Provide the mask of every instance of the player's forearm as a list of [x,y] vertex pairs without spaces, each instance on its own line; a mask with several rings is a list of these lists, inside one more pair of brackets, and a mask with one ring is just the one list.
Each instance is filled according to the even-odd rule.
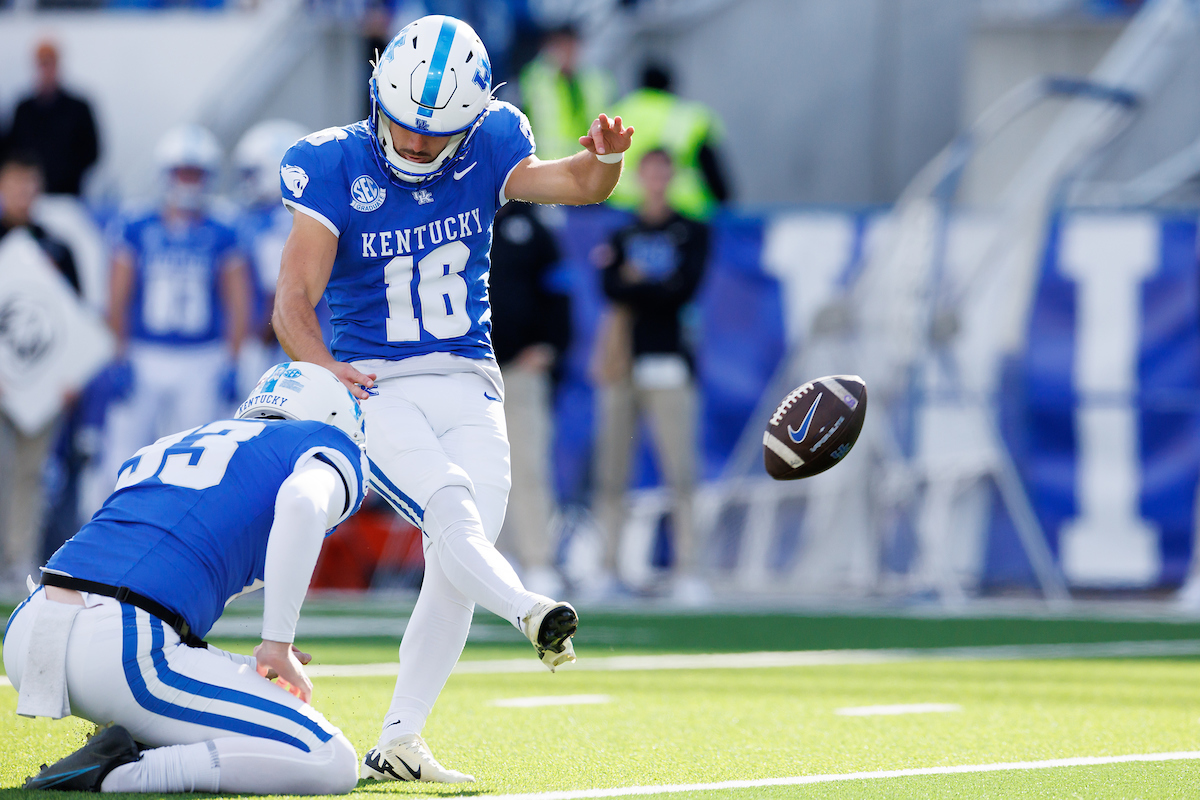
[[623,161],[612,164],[603,163],[593,154],[585,150],[571,157],[569,167],[577,186],[580,199],[578,205],[594,204],[604,202],[616,187],[622,173]]
[[[269,534],[264,567],[264,609],[262,637],[264,641],[293,642],[301,606],[306,595],[326,531],[331,525],[331,510],[335,508],[335,497],[340,494],[344,500],[344,489],[340,479],[328,465],[312,460],[306,467],[290,476],[281,486],[276,499],[273,525]],[[332,514],[336,518],[345,503],[338,503]]]
[[223,293],[228,314],[226,322],[226,337],[232,359],[236,360],[246,337],[249,326],[250,303],[249,298],[250,290],[244,262],[239,263],[226,269],[223,274]]
[[281,285],[276,293],[272,319],[272,325],[277,339],[289,357],[294,360],[311,362],[329,368],[335,361],[324,342],[319,322],[312,304],[302,290],[294,289]]

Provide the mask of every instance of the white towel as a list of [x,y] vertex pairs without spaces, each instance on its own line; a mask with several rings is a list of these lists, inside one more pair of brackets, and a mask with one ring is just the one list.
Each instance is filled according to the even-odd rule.
[[59,719],[70,714],[65,671],[66,650],[73,622],[82,606],[60,603],[46,599],[40,605],[27,648],[16,710],[18,715],[29,717],[41,716]]

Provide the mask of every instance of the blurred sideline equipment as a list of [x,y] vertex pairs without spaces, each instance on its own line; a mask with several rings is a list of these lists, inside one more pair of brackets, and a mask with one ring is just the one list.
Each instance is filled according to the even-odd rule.
[[763,435],[764,461],[768,474],[777,480],[791,480],[813,476],[833,467],[849,452],[858,438],[864,421],[867,402],[866,387],[857,376],[838,375],[821,378],[798,387],[787,395],[773,414]]
[[[966,543],[979,552],[992,487],[1005,507],[1044,597],[1056,603],[1069,599],[1062,569],[1054,558],[996,422],[995,405],[1003,359],[1023,345],[1049,214],[1062,199],[1063,184],[1078,175],[1131,120],[1142,99],[1152,96],[1169,76],[1195,20],[1195,6],[1186,0],[1151,2],[1133,21],[1089,79],[1044,79],[1028,82],[997,102],[921,171],[871,238],[862,263],[849,265],[844,290],[834,285],[827,302],[806,320],[805,338],[793,341],[765,397],[777,397],[802,374],[850,364],[872,384],[878,424],[871,427],[848,465],[817,481],[782,485],[753,479],[760,434],[771,406],[758,409],[729,463],[725,479],[705,500],[710,530],[736,553],[732,584],[740,591],[929,595],[947,602],[963,602],[971,588],[971,570],[954,560]],[[977,150],[1027,111],[1050,100],[1063,104],[1056,121],[998,198],[992,211],[951,237],[951,220],[963,220],[954,203],[962,174]],[[1130,541],[1120,519],[1086,532],[1063,530],[1063,565],[1082,582],[1122,580],[1119,572],[1080,566],[1081,544],[1104,560],[1124,559],[1145,575],[1142,540]],[[886,575],[886,549],[900,536],[912,536],[916,551],[905,571]],[[803,551],[787,568],[774,563],[783,534],[796,529]],[[1085,473],[1081,493],[1087,495],[1092,478]],[[820,533],[837,528],[839,542]]]

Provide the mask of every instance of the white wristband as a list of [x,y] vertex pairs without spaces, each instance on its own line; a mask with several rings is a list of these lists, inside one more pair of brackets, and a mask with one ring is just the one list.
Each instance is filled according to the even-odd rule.
[[599,154],[595,154],[595,157],[601,162],[607,164],[615,164],[621,162],[625,153],[621,152],[617,153]]

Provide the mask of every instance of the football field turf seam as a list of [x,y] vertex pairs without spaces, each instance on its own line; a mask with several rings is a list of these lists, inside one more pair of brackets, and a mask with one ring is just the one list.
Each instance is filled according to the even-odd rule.
[[[1163,640],[1066,644],[1008,645],[973,647],[910,649],[863,649],[808,651],[774,651],[738,653],[589,657],[580,652],[580,661],[568,667],[573,671],[640,671],[710,669],[752,669],[782,667],[865,665],[930,660],[968,661],[1191,656],[1200,654],[1200,640]],[[546,668],[534,658],[460,661],[454,671],[458,674],[487,674],[540,673]],[[397,661],[369,664],[337,665],[316,665],[306,668],[309,677],[354,677],[395,676],[399,670]]]
[[691,784],[678,784],[655,786],[641,786],[496,795],[479,795],[476,800],[583,800],[590,798],[641,796],[689,792],[733,790],[895,778],[1031,770],[1116,764],[1200,760],[1200,751],[1175,752],[1097,757],[1080,757],[1035,761],[871,771]]

